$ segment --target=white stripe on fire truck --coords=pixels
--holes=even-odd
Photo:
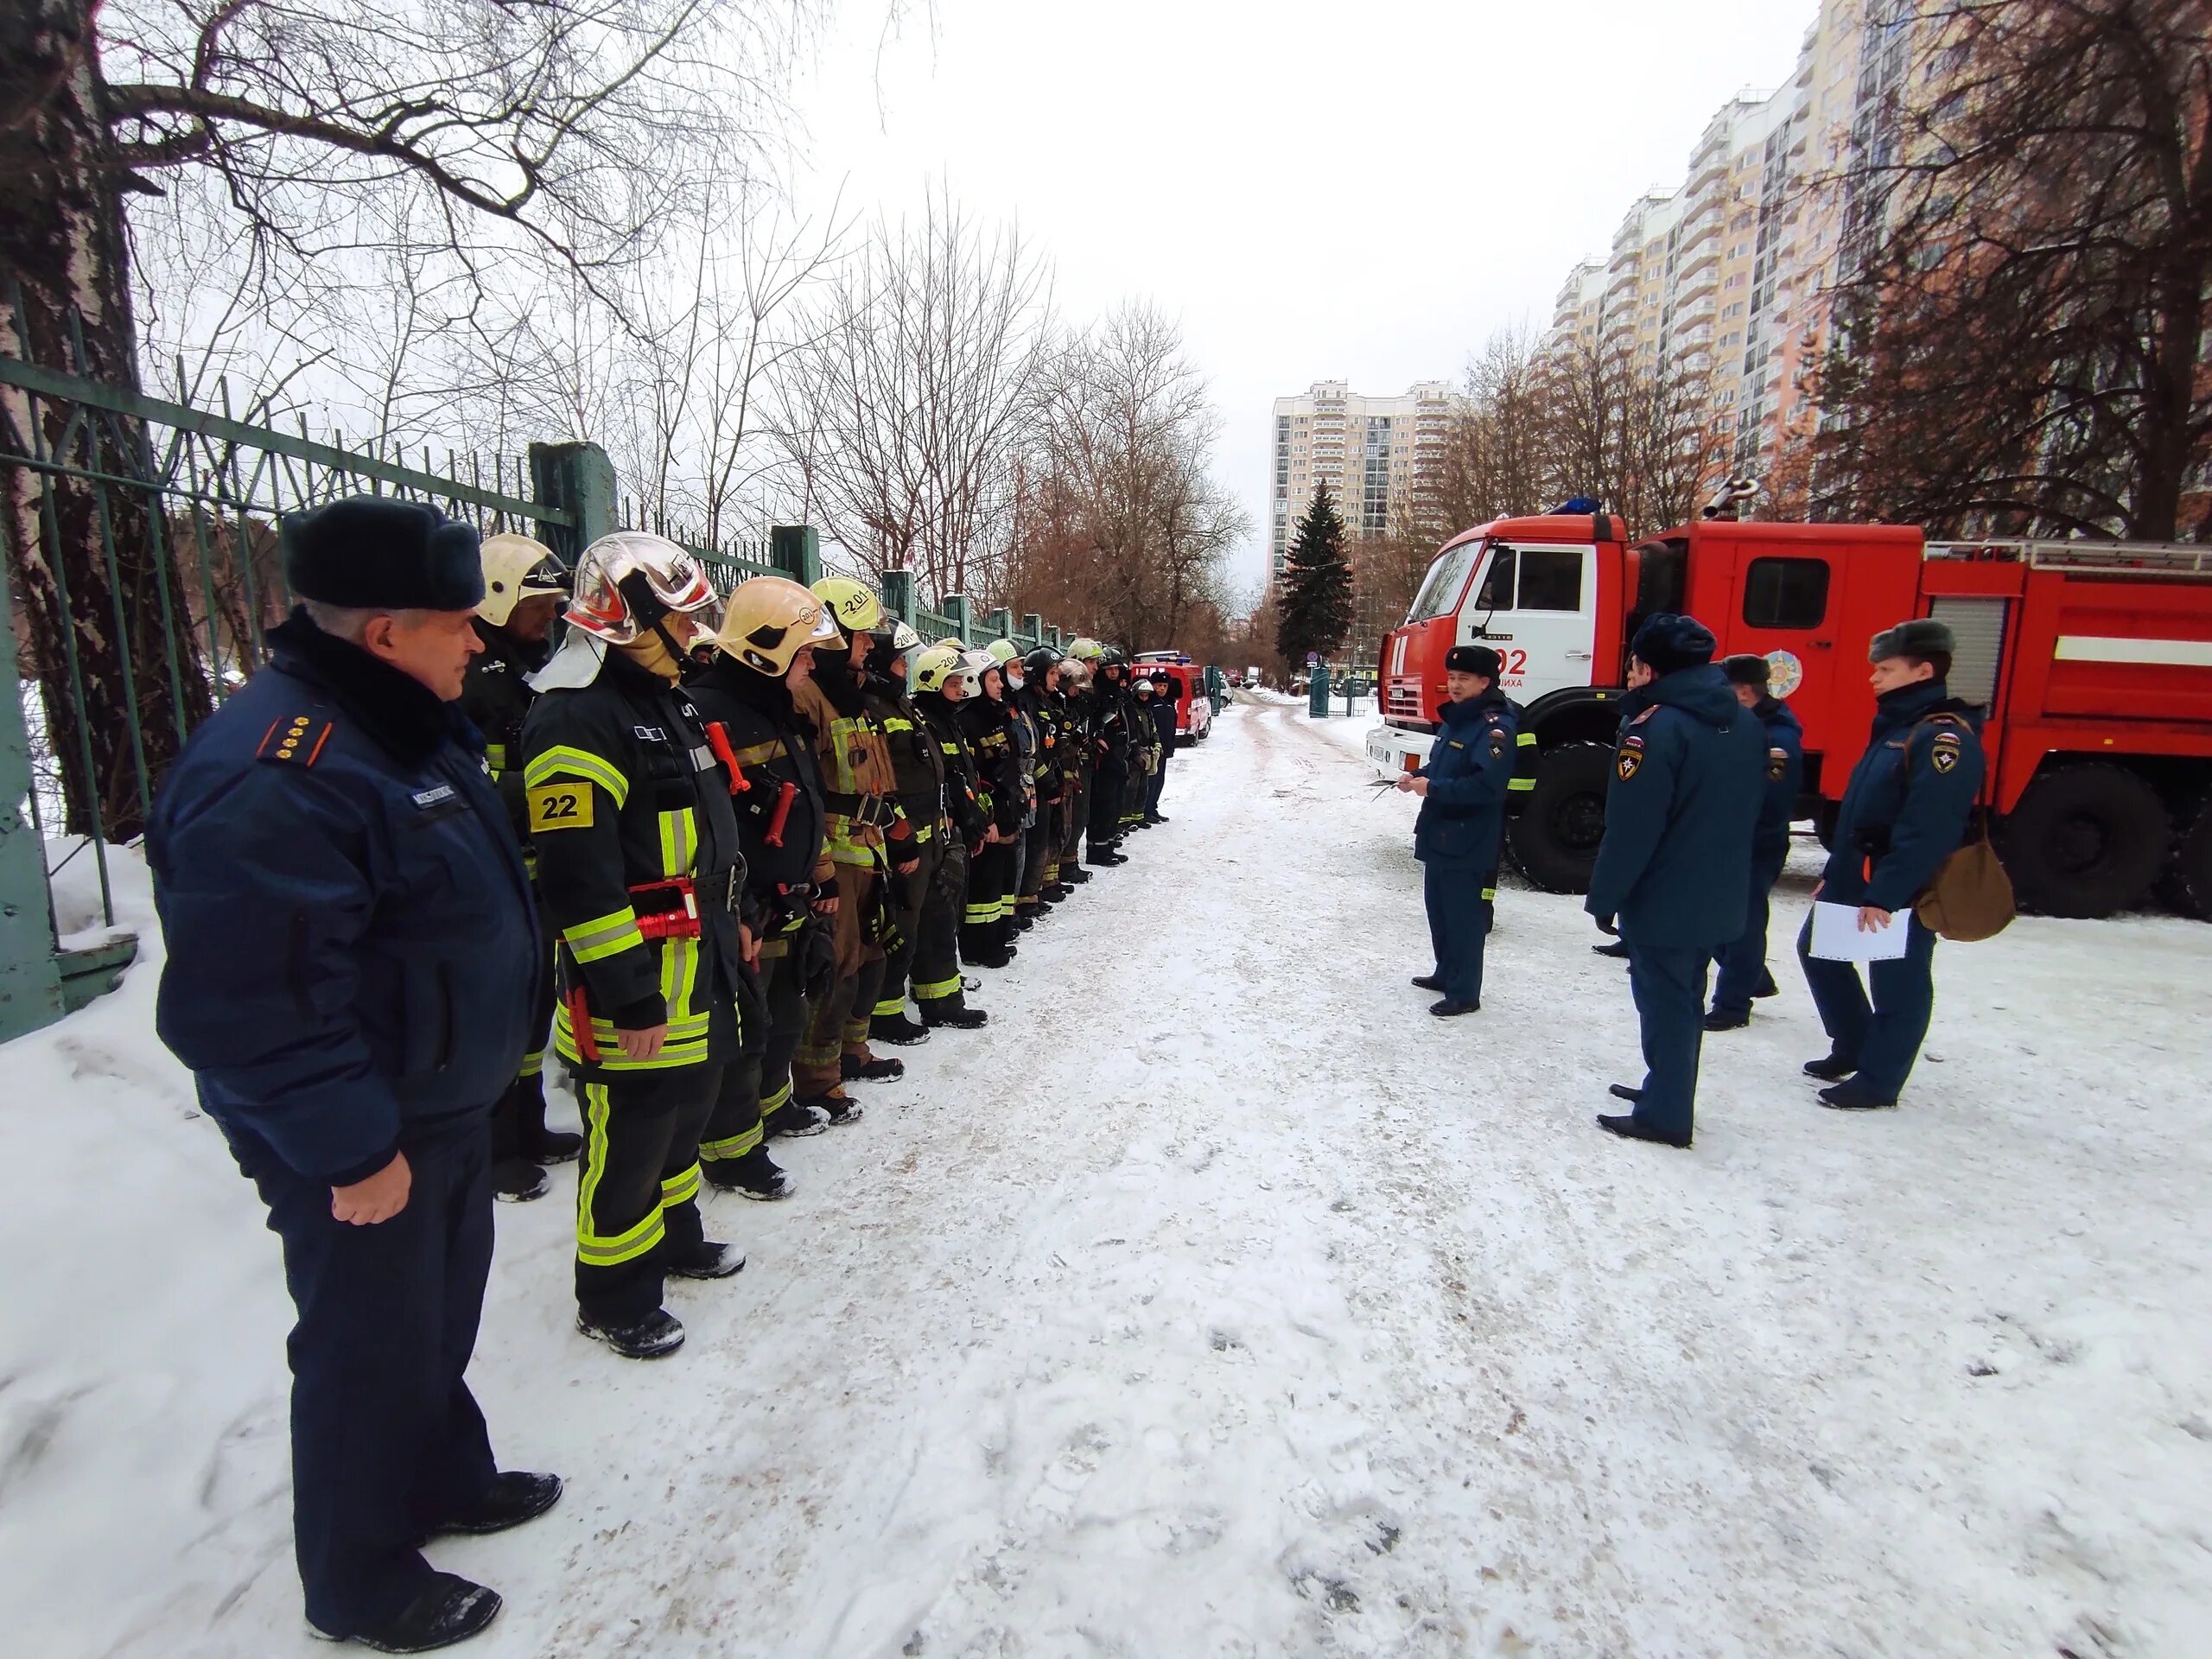
[[[2168,665],[2212,666],[2212,641],[2147,638],[2062,635],[2056,639],[2056,660]]]

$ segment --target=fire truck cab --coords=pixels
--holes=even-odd
[[[1185,654],[1176,652],[1139,652],[1133,659],[1133,673],[1156,682],[1164,677],[1176,687],[1177,732],[1179,745],[1192,745],[1210,734],[1213,716],[1212,703],[1205,692],[1204,671]]]
[[[1646,614],[1688,612],[1713,629],[1723,653],[1758,652],[1772,664],[1771,686],[1804,724],[1807,766],[1802,813],[1824,833],[1865,742],[1873,709],[1865,649],[1872,634],[1907,616],[1936,616],[1957,634],[1951,690],[1989,710],[1982,737],[1991,761],[1985,799],[1998,821],[1999,846],[2024,901],[2054,913],[2097,917],[2143,902],[2156,885],[2202,915],[2212,906],[2212,549],[2077,542],[1928,544],[1915,527],[1701,521],[1630,547],[1618,516],[1586,513],[1503,519],[1463,532],[1439,551],[1402,626],[1381,642],[1382,722],[1366,739],[1370,758],[1387,775],[1422,763],[1435,729],[1446,651],[1460,643],[1485,643],[1503,658],[1502,689],[1522,708],[1522,731],[1532,734],[1509,806],[1509,856],[1534,884],[1554,891],[1584,891],[1596,855],[1630,638]]]

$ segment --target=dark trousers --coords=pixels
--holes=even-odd
[[[960,951],[964,959],[988,963],[1004,950],[1012,907],[1007,882],[1014,872],[1014,850],[1012,842],[1000,842],[987,844],[969,854],[968,882],[960,933]]]
[[[812,1098],[840,1091],[842,1056],[848,1046],[848,1030],[855,1008],[871,1009],[880,979],[881,949],[870,936],[868,925],[879,878],[874,867],[838,863],[839,903],[833,922],[836,976],[828,993],[809,1004],[807,1022],[793,1062],[794,1085],[801,1097]]]
[[[1424,862],[1424,897],[1438,976],[1444,982],[1444,997],[1452,1002],[1478,1004],[1483,981],[1486,938],[1492,923],[1495,875],[1471,869],[1444,867]]]
[[[1070,770],[1061,811],[1061,861],[1064,866],[1080,862],[1083,837],[1088,826],[1090,798],[1090,779],[1088,766],[1077,762]]]
[[[1695,1090],[1703,1032],[1704,1002],[1711,949],[1650,948],[1630,940],[1630,982],[1640,1022],[1643,1053],[1647,1069],[1641,1099],[1634,1108],[1635,1121],[1665,1135],[1689,1136],[1694,1129]]]
[[[1904,957],[1866,965],[1872,988],[1871,1006],[1855,963],[1815,959],[1809,956],[1810,917],[1799,935],[1798,953],[1805,978],[1834,1053],[1857,1063],[1859,1082],[1885,1099],[1897,1099],[1911,1071],[1933,1015],[1932,961],[1936,936],[1907,912],[1907,949]]]
[[[965,900],[969,855],[957,839],[946,842],[938,872],[925,896],[915,951],[910,974],[913,996],[926,1021],[932,1016],[965,1008],[958,950],[959,932]]]
[[[741,1159],[760,1145],[764,1137],[764,1120],[787,1103],[791,1095],[791,1065],[804,1025],[806,1012],[796,962],[786,939],[766,945],[756,971],[766,1017],[747,1022],[739,1058],[724,1069],[714,1106],[701,1137],[698,1154],[702,1163]]]
[[[1159,768],[1147,779],[1143,803],[1143,810],[1147,815],[1155,813],[1163,791],[1168,767],[1168,751],[1163,750]]]
[[[709,1063],[611,1076],[580,1084],[587,1139],[579,1184],[575,1291],[580,1313],[593,1323],[616,1327],[633,1324],[660,1306],[668,1256],[696,1249],[704,1236],[697,1206],[699,1141],[718,1099],[725,1064]]]
[[[1128,770],[1126,763],[1110,759],[1102,761],[1093,772],[1089,814],[1089,851],[1093,855],[1112,847],[1121,834],[1124,798],[1128,786]]]
[[[892,905],[897,938],[887,947],[881,980],[868,1009],[872,1017],[894,1017],[904,1014],[912,968],[918,949],[923,912],[931,889],[936,886],[945,853],[947,832],[940,827],[932,830],[930,840],[918,846],[919,865],[911,874],[891,876],[886,897]]]
[[[550,947],[541,966],[531,1014],[531,1051],[524,1053],[516,1078],[494,1105],[491,1116],[491,1155],[493,1162],[536,1158],[544,1135],[545,1103],[543,1083],[543,1068],[552,1023],[556,997],[553,961]],[[544,936],[549,940],[559,938],[557,929],[547,925]]]
[[[357,1226],[334,1219],[330,1184],[285,1168],[272,1154],[245,1159],[283,1246],[286,1282],[299,1317],[286,1344],[290,1369],[295,1543],[308,1620],[327,1634],[347,1637],[397,1616],[428,1585],[432,1570],[418,1551],[425,1535],[479,1500],[497,1472],[483,1417],[464,1379],[478,1327],[494,1240],[486,1119],[477,1116],[404,1147],[412,1178],[406,1206],[381,1224]]]
[[[1713,985],[1712,1007],[1715,1012],[1746,1015],[1766,974],[1766,956],[1771,890],[1780,874],[1781,861],[1755,861],[1751,873],[1745,930],[1737,938],[1720,947],[1713,957],[1719,970]]]
[[[1053,810],[1041,804],[1037,807],[1035,823],[1023,834],[1021,865],[1015,891],[1015,913],[1034,914],[1039,904],[1039,895],[1046,880],[1053,838]]]

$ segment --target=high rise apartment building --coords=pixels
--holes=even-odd
[[[1357,577],[1359,541],[1383,532],[1427,475],[1444,459],[1455,397],[1444,381],[1418,381],[1400,397],[1370,397],[1351,392],[1343,380],[1315,382],[1306,394],[1274,400],[1268,521],[1268,588],[1270,599],[1281,578],[1296,520],[1303,515],[1317,483],[1327,482],[1349,532],[1349,552]],[[1363,613],[1356,618],[1354,639],[1371,639],[1381,632]],[[1356,611],[1364,601],[1365,584],[1356,582]]]
[[[1548,340],[1554,348],[1630,350],[1643,365],[1694,375],[1708,399],[1715,444],[1736,470],[1769,475],[1811,429],[1807,381],[1830,344],[1830,296],[1846,251],[1849,206],[1832,181],[1855,141],[1872,147],[1904,71],[1910,0],[1821,0],[1789,82],[1772,92],[1744,92],[1718,111],[1694,147],[1683,183],[1648,192],[1622,219],[1606,257],[1578,264],[1560,291]]]

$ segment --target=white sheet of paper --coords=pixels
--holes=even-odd
[[[1899,959],[1906,954],[1909,929],[1902,915],[1894,915],[1888,927],[1867,931],[1859,929],[1859,906],[1815,900],[1809,955],[1821,960],[1863,963]]]

